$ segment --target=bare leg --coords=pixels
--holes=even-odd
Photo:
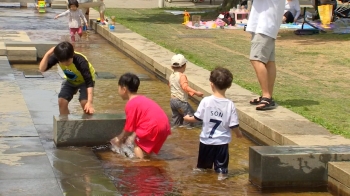
[[[142,160],[140,161],[149,161],[149,155],[140,148],[139,146],[135,145],[134,150],[135,156],[140,159]]]
[[[63,98],[58,98],[58,102],[60,115],[66,115],[70,113],[68,107],[69,102],[65,99]]]
[[[255,70],[258,80],[259,81],[262,92],[262,97],[271,98],[271,95],[269,89],[269,80],[267,66],[263,63],[259,61],[255,60],[251,60],[251,64],[252,64]]]
[[[84,108],[87,102],[87,100],[80,100],[80,104],[85,114]]]
[[[273,93],[274,87],[276,76],[276,66],[274,61],[269,61],[266,66],[266,67],[268,74],[268,88],[270,96],[273,97]]]

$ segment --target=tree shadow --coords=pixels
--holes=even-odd
[[[295,41],[297,44],[304,45],[308,45],[312,44],[317,45],[322,45],[327,43],[338,42],[342,42],[349,41],[350,39],[350,34],[336,34],[331,30],[327,30],[326,33],[315,34],[311,35],[297,35],[293,32],[298,29],[294,29],[292,30],[283,30],[279,32],[279,36],[277,39],[278,41],[291,40]]]
[[[276,102],[280,105],[295,107],[301,107],[314,105],[318,105],[320,104],[319,102],[314,100],[300,99],[289,99],[285,100],[279,100]]]

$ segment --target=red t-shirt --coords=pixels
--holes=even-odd
[[[140,95],[128,101],[125,107],[126,119],[124,130],[130,132],[135,131],[137,136],[135,140],[136,144],[146,152],[149,153],[153,152],[157,154],[165,141],[167,136],[171,134],[169,121],[167,116],[161,107],[157,103],[150,99],[144,96]]]

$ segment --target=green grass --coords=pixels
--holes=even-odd
[[[342,135],[350,139],[350,121],[348,117],[350,101],[350,93],[347,87],[350,80],[349,58],[346,49],[350,42],[350,35],[336,35],[329,32],[323,34],[301,37],[296,35],[291,31],[280,31],[276,45],[278,74],[276,82],[274,97],[279,104],[326,128],[332,133]],[[209,70],[217,66],[223,66],[231,70],[235,77],[233,82],[259,95],[260,89],[254,72],[248,59],[250,47],[250,35],[242,30],[198,30],[186,29],[183,24],[183,15],[173,15],[161,9],[107,9],[106,14],[110,16],[116,16],[117,22],[152,41],[176,53],[183,53],[189,61]],[[202,15],[202,20],[215,19],[218,14],[214,11]],[[183,35],[192,35],[191,38],[183,38]]]

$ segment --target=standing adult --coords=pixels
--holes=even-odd
[[[274,99],[272,99],[274,84],[276,76],[275,53],[275,41],[282,21],[282,17],[284,13],[285,1],[281,0],[255,0],[252,4],[252,8],[250,13],[246,31],[247,31],[252,33],[250,57],[251,63],[255,70],[263,94],[259,98],[249,101],[253,105],[257,105],[256,110],[264,110],[273,109],[275,105]]]
[[[94,7],[99,7],[100,19],[101,23],[104,24],[104,19],[105,5],[103,1],[104,0],[78,0],[79,4],[79,8],[81,9],[84,14],[85,12],[85,17],[89,23],[89,8]]]

